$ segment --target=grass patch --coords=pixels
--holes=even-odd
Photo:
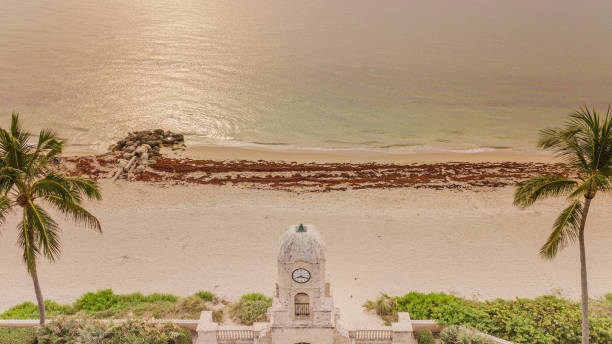
[[[35,329],[29,328],[21,329],[23,328],[0,328],[0,344],[30,344],[34,343],[35,335]]]
[[[609,293],[598,299],[592,300],[589,306],[592,314],[612,318],[612,293]]]
[[[211,292],[207,291],[199,291],[194,295],[204,300],[205,301],[211,302],[214,300],[214,296]]]

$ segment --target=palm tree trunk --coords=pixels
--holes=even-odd
[[[43,296],[41,290],[39,283],[38,278],[36,267],[36,263],[35,262],[32,266],[31,270],[31,274],[34,285],[35,292],[38,304],[40,317],[40,324],[44,326],[45,320],[45,308]]]
[[[581,267],[581,297],[582,319],[582,344],[589,344],[589,331],[588,308],[588,303],[589,299],[588,294],[586,261],[585,248],[584,233],[587,216],[592,198],[585,198],[585,203],[579,233],[580,261]]]

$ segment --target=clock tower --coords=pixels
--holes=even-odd
[[[299,225],[288,227],[282,237],[277,261],[278,265],[278,281],[275,286],[273,305],[269,311],[270,325],[274,343],[281,343],[283,337],[288,338],[297,336],[301,338],[303,343],[322,343],[326,342],[320,335],[328,329],[333,332],[336,319],[329,282],[327,280],[325,266],[325,245],[319,231],[313,225]]]

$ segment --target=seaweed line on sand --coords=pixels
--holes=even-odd
[[[524,162],[459,162],[399,164],[369,163],[308,163],[238,160],[228,161],[206,160],[197,160],[185,158],[172,158],[161,156],[144,171],[135,175],[133,180],[142,182],[161,183],[221,185],[237,185],[255,188],[294,191],[323,192],[362,189],[391,188],[419,188],[464,190],[478,188],[493,188],[514,185],[520,181],[538,175],[572,175],[571,171],[566,165],[558,163]],[[103,155],[60,158],[58,168],[72,176],[80,175],[96,179],[110,178],[116,161],[121,157],[117,154],[109,153]]]

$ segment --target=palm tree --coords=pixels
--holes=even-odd
[[[100,200],[101,196],[96,182],[78,177],[67,177],[49,167],[49,163],[62,151],[64,144],[52,130],[42,130],[35,145],[29,143],[31,135],[20,127],[18,114],[13,113],[10,131],[0,128],[0,223],[4,223],[8,212],[15,208],[21,208],[21,220],[17,226],[18,236],[18,244],[22,252],[24,262],[33,281],[40,314],[40,323],[45,324],[45,307],[37,272],[37,259],[42,256],[52,262],[56,260],[61,251],[60,235],[61,231],[57,223],[42,206],[48,206],[61,213],[70,217],[76,222],[101,232],[99,220],[81,206],[83,198]]]
[[[579,244],[581,271],[582,335],[582,343],[589,343],[587,273],[585,247],[585,226],[591,202],[599,191],[609,191],[612,172],[612,120],[610,108],[603,119],[594,108],[589,110],[586,106],[571,114],[564,127],[547,129],[540,132],[539,147],[554,151],[558,157],[562,158],[576,174],[577,178],[569,178],[558,176],[542,176],[530,179],[520,183],[515,191],[514,205],[525,208],[545,197],[566,196],[570,205],[562,211],[554,223],[552,232],[540,250],[542,258],[553,259],[559,251],[577,239]]]

